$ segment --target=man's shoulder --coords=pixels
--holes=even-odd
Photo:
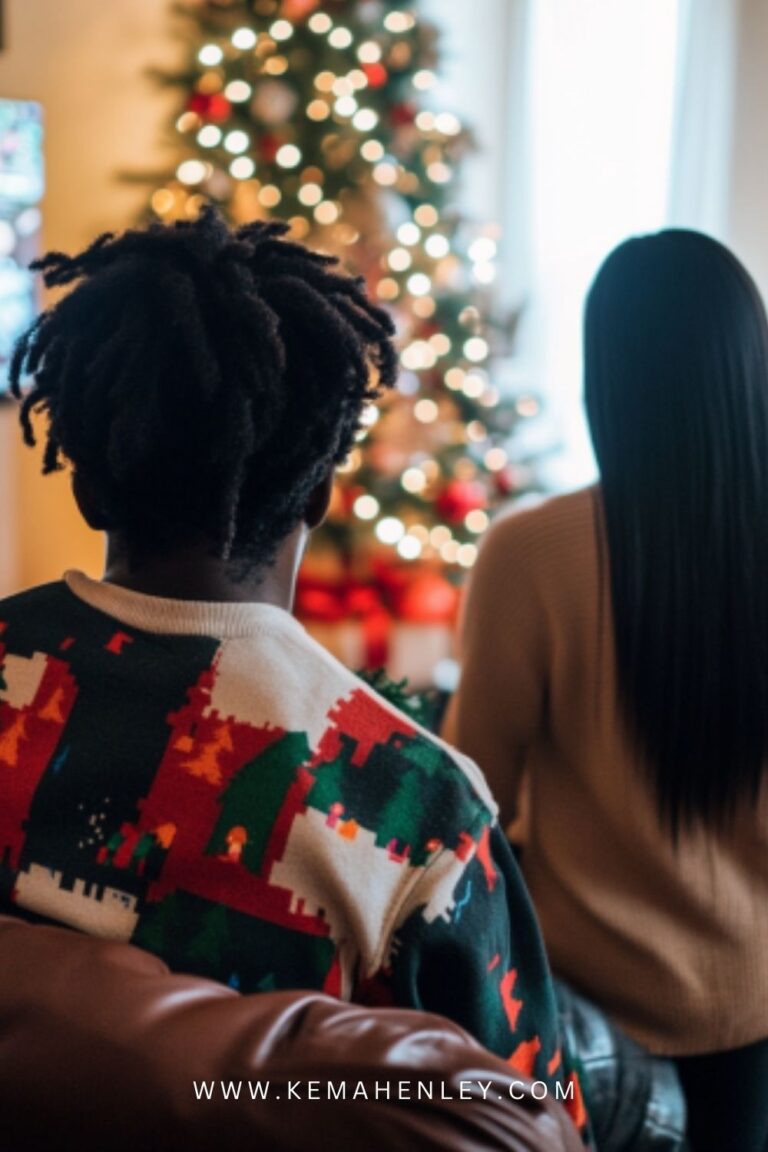
[[[64,623],[71,613],[70,598],[63,580],[29,588],[7,597],[0,599],[0,640],[5,639],[7,643],[9,637],[22,638],[28,634],[38,640],[45,635],[47,629]]]
[[[55,608],[63,605],[66,598],[66,587],[63,581],[55,581],[25,589],[6,597],[0,598],[0,621],[13,617],[17,618],[27,613],[35,612],[48,608]]]
[[[379,693],[361,677],[347,668],[307,635],[304,668],[312,668],[313,678],[325,697],[326,725],[322,740],[323,758],[347,760],[355,769],[354,780],[365,781],[365,789],[369,796],[383,808],[406,806],[432,807],[435,823],[452,824],[454,816],[468,834],[467,822],[474,821],[476,828],[495,819],[497,806],[481,771],[473,761],[431,732]]]

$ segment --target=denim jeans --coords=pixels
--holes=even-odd
[[[686,1133],[686,1104],[675,1063],[652,1056],[620,1031],[597,1006],[586,1000],[561,981],[555,981],[563,1029],[571,1054],[580,1070],[598,1152],[687,1152]]]

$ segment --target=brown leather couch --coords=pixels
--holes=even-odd
[[[451,1023],[434,1016],[390,1009],[366,1010],[312,992],[272,993],[245,997],[215,983],[171,974],[160,960],[133,947],[98,940],[59,928],[34,926],[0,916],[0,1148],[5,1152],[102,1149],[106,1152],[158,1152],[249,1149],[260,1152],[502,1152],[576,1152],[582,1145],[559,1103],[534,1100],[530,1086],[515,1090],[524,1098],[512,1101],[509,1092],[518,1082],[506,1066]],[[418,1082],[432,1084],[433,1099],[397,1100],[399,1083],[405,1081],[416,1098]],[[330,1081],[337,1092],[342,1081],[359,1099],[328,1100],[326,1084]],[[222,1098],[221,1082],[243,1082],[239,1100]],[[267,1099],[252,1101],[247,1082],[269,1083]],[[463,1089],[471,1098],[460,1100],[461,1082],[491,1082],[486,1100],[477,1086]],[[197,1100],[193,1082],[213,1084],[211,1099]]]

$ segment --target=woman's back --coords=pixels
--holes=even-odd
[[[661,822],[652,777],[637,741],[631,737],[620,706],[607,547],[600,489],[586,489],[502,519],[494,525],[481,552],[467,603],[462,686],[450,722],[452,738],[482,764],[504,808],[513,811],[522,768],[528,770],[531,792],[529,832],[522,860],[555,971],[600,1002],[631,1035],[657,1053],[682,1054],[735,1048],[768,1035],[768,803],[764,791],[759,806],[743,801],[726,832],[696,824],[681,830],[677,847]]]

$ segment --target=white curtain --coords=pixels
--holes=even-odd
[[[727,240],[730,203],[738,40],[738,0],[679,0],[677,91],[670,172],[668,222],[672,225],[697,229]]]
[[[530,226],[533,239],[529,283],[529,309],[522,350],[533,384],[541,387],[564,446],[552,478],[560,487],[571,487],[591,479],[595,472],[582,409],[581,320],[584,297],[596,268],[610,249],[624,237],[670,225],[700,229],[727,240],[736,80],[739,0],[564,0],[529,0],[529,60],[528,115],[530,144],[527,156],[521,157],[531,182]]]
[[[666,219],[678,42],[677,0],[530,0],[528,28],[527,154],[520,157],[520,167],[530,185],[528,293],[520,346],[521,363],[531,388],[541,393],[562,449],[555,459],[550,481],[559,488],[575,487],[594,478],[595,468],[584,419],[582,401],[581,322],[584,297],[601,260],[625,236],[658,229]]]

